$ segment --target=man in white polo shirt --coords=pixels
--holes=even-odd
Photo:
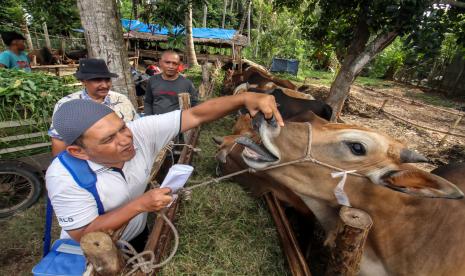
[[[78,242],[85,233],[101,230],[115,230],[129,222],[121,238],[128,241],[141,240],[144,244],[146,237],[140,238],[146,226],[147,212],[162,210],[172,199],[169,188],[153,189],[144,193],[149,180],[151,167],[156,155],[172,138],[180,133],[198,126],[203,123],[220,118],[244,106],[254,115],[261,110],[267,119],[274,115],[278,122],[284,125],[273,96],[263,94],[243,93],[243,94],[212,99],[185,111],[175,111],[160,115],[147,116],[127,124],[108,107],[88,100],[73,100],[63,104],[53,117],[53,123],[66,145],[66,150],[69,155],[82,160],[86,160],[91,170],[96,174],[97,180],[96,187],[105,212],[103,215],[99,215],[96,201],[92,194],[79,186],[58,158],[53,161],[46,173],[46,183],[48,194],[62,230],[61,238],[71,237]]]

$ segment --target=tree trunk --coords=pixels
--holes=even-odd
[[[259,44],[261,32],[261,27],[262,17],[263,11],[261,10],[260,9],[259,16],[257,30],[256,44],[254,53],[254,57],[257,58],[258,54]]]
[[[251,17],[252,1],[249,1],[249,3],[247,13],[247,31],[248,45],[250,45],[251,41]]]
[[[240,34],[242,34],[244,28],[248,13],[244,11],[243,16],[241,20],[241,21],[238,32]],[[247,0],[246,5],[245,3],[245,7],[249,7],[251,3],[251,0]]]
[[[228,4],[227,0],[224,0],[224,6],[223,11],[222,24],[221,26],[223,27],[220,27],[224,29],[225,25],[226,14],[227,6],[227,2]]]
[[[208,7],[206,3],[204,3],[203,6],[203,19],[202,24],[203,28],[206,28],[207,24],[207,17],[208,11]]]
[[[199,66],[196,56],[195,50],[192,33],[192,4],[193,3],[189,2],[188,7],[186,14],[185,24],[186,26],[186,48],[185,46],[187,59],[189,66],[194,67]]]
[[[376,38],[366,45],[369,38],[369,33],[365,24],[361,24],[356,31],[355,37],[348,49],[347,54],[344,58],[341,68],[331,86],[329,95],[326,101],[333,109],[331,121],[336,121],[340,114],[344,103],[349,93],[351,84],[359,74],[365,65],[369,63],[374,57],[391,43],[397,37],[398,33],[394,31],[392,32],[380,34]]]
[[[121,22],[117,14],[117,5],[115,0],[102,0],[98,1],[90,0],[78,0],[77,2],[80,14],[82,27],[84,28],[84,31],[88,53],[88,57],[95,58],[100,58],[105,60],[111,72],[117,73],[119,77],[113,80],[113,90],[127,96],[135,107],[137,106],[134,83],[130,72],[130,68],[127,51],[123,39]],[[95,15],[98,10],[98,16]]]
[[[229,12],[231,15],[233,11],[234,1],[234,0],[231,0],[229,11]]]
[[[50,49],[51,50],[52,48],[48,32],[48,30],[46,22],[44,21],[42,25],[44,33],[45,41],[45,43],[46,47]]]
[[[139,0],[132,0],[133,13],[135,21],[136,20],[138,20],[139,16],[138,6],[139,2]]]
[[[33,46],[32,40],[28,27],[27,22],[25,16],[21,25],[21,29],[24,34],[24,35],[26,39],[27,46],[29,51],[32,51],[34,47]]]

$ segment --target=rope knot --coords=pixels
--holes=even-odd
[[[255,173],[258,171],[252,168],[248,168],[247,172],[250,173]]]

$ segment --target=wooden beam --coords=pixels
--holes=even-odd
[[[31,125],[37,124],[38,123],[34,120],[30,119],[24,119],[26,120],[16,121],[8,121],[0,122],[0,129],[14,127],[26,126]]]
[[[16,152],[33,149],[38,148],[46,147],[51,145],[50,141],[45,143],[41,143],[33,144],[25,146],[21,146],[10,148],[2,149],[0,150],[0,154],[3,154]]]
[[[22,140],[31,138],[40,137],[45,135],[48,133],[45,131],[41,132],[38,132],[34,133],[26,134],[11,136],[0,138],[0,142],[6,142]]]
[[[280,238],[282,249],[283,247],[283,252],[287,259],[292,275],[297,276],[310,276],[311,274],[306,260],[301,251],[299,245],[292,229],[284,211],[278,199],[271,193],[264,194],[264,197],[266,202],[269,210],[276,225],[276,229]]]

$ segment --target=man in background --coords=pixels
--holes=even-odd
[[[162,55],[159,62],[160,68],[162,72],[161,74],[156,74],[150,78],[145,95],[144,106],[144,112],[146,115],[161,114],[173,111],[179,109],[178,94],[181,93],[189,93],[191,97],[191,106],[195,106],[197,104],[198,98],[197,92],[192,82],[181,75],[178,69],[180,62],[180,57],[175,51],[165,51]]]
[[[13,32],[6,32],[2,33],[2,38],[4,42],[8,49],[0,53],[0,68],[15,69],[21,69],[27,72],[31,72],[30,62],[29,58],[24,51],[25,49],[25,38],[20,34],[16,32],[12,31]]]
[[[110,90],[112,86],[111,78],[115,78],[119,75],[110,72],[104,60],[91,58],[92,59],[81,59],[79,63],[79,68],[75,75],[76,78],[82,82],[84,89],[80,91],[70,94],[64,97],[57,102],[54,109],[54,113],[66,102],[77,99],[91,100],[109,107],[126,123],[132,121],[138,117],[132,104],[128,98],[124,95]],[[66,148],[65,143],[52,124],[48,132],[52,143],[52,155],[55,156]]]

